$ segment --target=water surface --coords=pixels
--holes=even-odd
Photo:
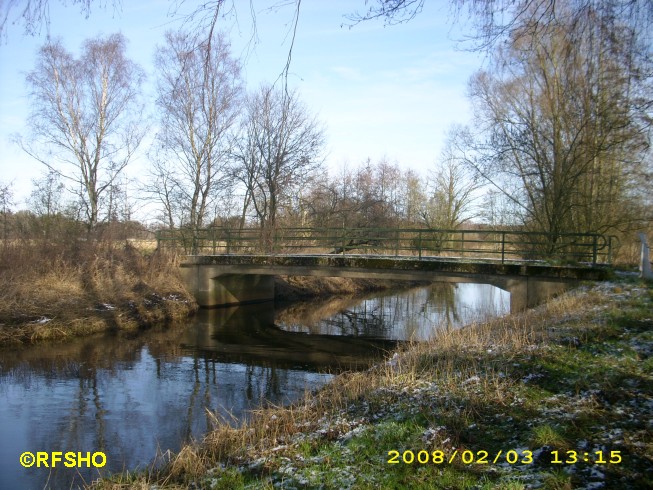
[[[461,325],[482,317],[506,313],[509,307],[509,294],[487,285],[447,284],[357,298],[343,298],[291,305],[275,311],[273,303],[202,311],[186,325],[129,334],[103,335],[26,347],[0,350],[0,488],[69,488],[97,477],[99,472],[88,469],[78,471],[60,466],[54,469],[20,467],[19,457],[24,451],[105,452],[108,462],[102,473],[145,468],[157,452],[177,451],[184,442],[200,437],[210,429],[214,416],[236,423],[246,417],[248,410],[269,402],[279,404],[295,401],[307,391],[317,389],[342,370],[363,369],[395,349],[399,340],[426,339],[444,325]]]

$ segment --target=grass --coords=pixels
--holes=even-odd
[[[187,317],[197,307],[183,285],[178,272],[178,259],[174,254],[139,250],[128,241],[119,243],[74,240],[68,243],[19,242],[3,246],[0,255],[0,344],[30,343],[50,339],[59,339],[107,330],[136,329],[167,321],[174,321]]]
[[[292,276],[275,276],[275,300],[293,302],[298,300],[318,298],[339,299],[348,296],[358,296],[372,292],[390,290],[405,289],[422,285],[430,284],[424,281],[410,281],[354,278],[336,277]]]
[[[107,241],[83,240],[78,237],[65,241],[49,242],[30,240],[0,243],[0,345],[24,344],[47,340],[57,340],[109,330],[133,330],[167,322],[183,320],[198,307],[181,280],[179,264],[181,257],[172,249],[155,250],[156,242],[144,240]],[[420,283],[338,278],[314,278],[286,277],[275,280],[279,300],[287,300],[337,294],[359,294],[365,291],[379,290]]]
[[[582,287],[532,311],[458,329],[443,330],[429,342],[410,344],[403,351],[367,371],[337,376],[331,384],[291,406],[257,410],[240,428],[221,423],[199,443],[184,447],[179,454],[163,458],[147,472],[135,475],[118,475],[94,484],[99,489],[142,488],[155,484],[157,488],[355,488],[494,489],[653,488],[653,447],[651,417],[653,410],[653,293],[650,285],[633,280]],[[618,450],[622,463],[604,464],[583,461],[583,454],[608,456]],[[554,463],[555,459],[569,460],[572,454],[581,455],[575,463]]]

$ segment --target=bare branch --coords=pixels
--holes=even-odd
[[[196,37],[186,32],[167,32],[165,45],[157,49],[156,62],[159,73],[157,104],[161,111],[161,129],[157,136],[156,145],[157,161],[168,162],[165,166],[158,165],[157,185],[165,186],[156,193],[165,196],[167,200],[164,204],[169,214],[172,207],[167,188],[170,183],[181,206],[176,206],[177,211],[185,210],[188,216],[178,216],[176,221],[189,223],[191,227],[198,228],[203,225],[207,213],[229,179],[228,162],[231,140],[229,133],[237,118],[242,89],[239,63],[231,57],[228,43],[222,34],[214,33],[208,41],[198,43]],[[168,222],[173,221],[168,215]]]
[[[359,23],[375,19],[383,18],[386,25],[394,25],[404,23],[410,21],[423,11],[424,0],[366,0],[365,4],[369,6],[366,12],[362,13],[356,12],[345,15],[345,18],[351,22],[350,28]]]

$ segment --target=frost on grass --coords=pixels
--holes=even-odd
[[[38,319],[31,322],[29,323],[36,324],[45,324],[51,321],[53,319],[43,316]]]
[[[384,488],[388,465],[385,460],[387,450],[493,450],[516,451],[520,460],[516,465],[502,461],[483,467],[450,464],[446,469],[462,478],[475,478],[476,487],[539,488],[558,488],[632,488],[629,483],[653,474],[653,404],[651,362],[653,351],[653,335],[646,325],[651,322],[642,303],[652,311],[650,289],[610,281],[593,287],[585,286],[571,293],[571,306],[553,306],[550,313],[535,313],[541,336],[525,337],[520,344],[501,343],[490,337],[473,345],[454,345],[451,351],[416,352],[396,353],[369,375],[381,378],[362,393],[308,421],[298,419],[294,435],[273,443],[267,451],[251,451],[248,460],[240,463],[239,470],[257,480],[254,487],[266,484],[275,488]],[[622,465],[571,464],[551,465],[552,450],[563,456],[567,450],[609,455],[611,451],[620,451],[630,459]],[[645,315],[622,328],[613,320],[637,300]],[[407,468],[406,478],[415,477],[421,471],[431,471],[428,478],[438,478],[443,469],[432,466]],[[533,464],[522,463],[528,450],[533,454]],[[395,480],[390,485],[409,487],[405,480]],[[444,371],[438,359],[449,359],[450,365]],[[319,403],[308,404],[310,410],[321,411]],[[425,361],[417,367],[410,367],[415,358]]]

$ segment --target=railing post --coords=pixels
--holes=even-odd
[[[502,232],[501,247],[501,257],[502,265],[505,261],[505,231]]]
[[[597,256],[598,246],[597,242],[598,238],[598,235],[594,234],[593,239],[593,256],[592,265],[596,265],[597,263]]]
[[[214,226],[212,229],[212,254],[215,255],[216,255],[216,230]]]
[[[279,245],[279,232],[277,227],[275,226],[272,237],[272,249],[271,251],[272,255],[276,255],[278,250]]]
[[[465,233],[463,230],[461,233],[461,240],[462,256],[465,257]]]
[[[395,246],[395,257],[398,257],[399,247],[399,229],[395,230],[395,239],[396,241]]]
[[[422,234],[421,229],[418,233],[418,250],[419,260],[421,260],[422,256]]]

